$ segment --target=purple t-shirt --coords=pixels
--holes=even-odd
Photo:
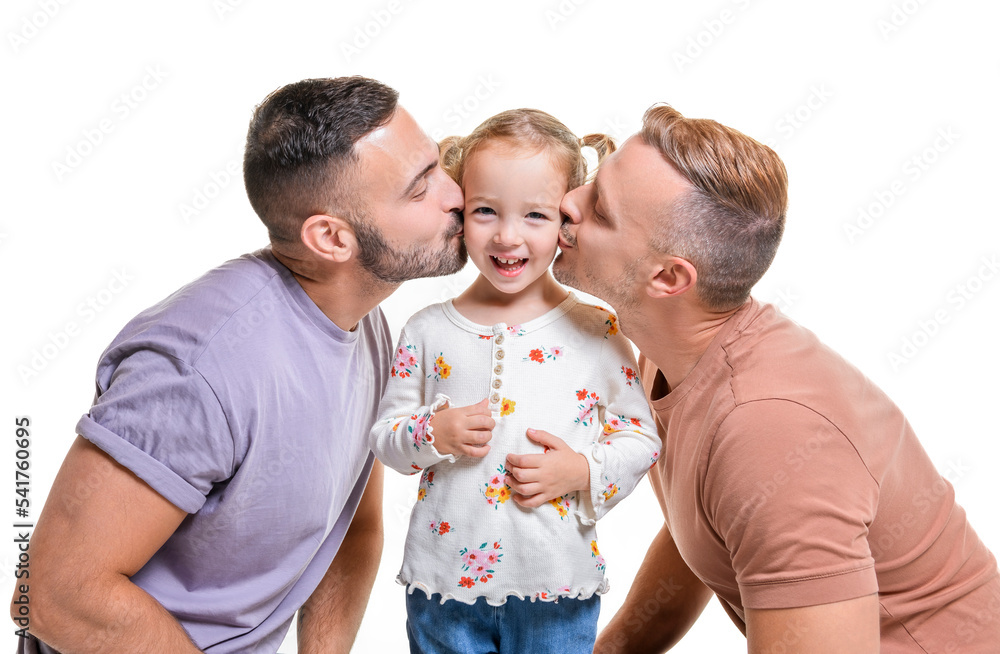
[[[98,366],[96,401],[77,426],[78,432],[137,475],[170,502],[189,513],[178,529],[132,580],[173,613],[200,649],[210,652],[277,652],[294,614],[320,582],[340,546],[364,488],[373,460],[366,442],[388,374],[392,346],[383,314],[376,308],[351,332],[342,331],[319,310],[287,269],[266,249],[223,264],[134,318],[105,351]]]

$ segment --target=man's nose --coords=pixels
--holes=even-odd
[[[464,195],[461,188],[448,174],[441,170],[440,172],[443,178],[443,182],[445,185],[445,190],[442,197],[444,206],[442,208],[445,212],[452,213],[461,213],[464,209]]]
[[[560,205],[560,212],[562,215],[564,223],[568,222],[572,225],[578,225],[582,220],[581,204],[585,197],[587,190],[585,184],[568,192],[564,195]]]

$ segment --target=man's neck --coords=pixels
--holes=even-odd
[[[331,321],[344,331],[353,331],[361,319],[396,290],[398,285],[382,283],[357,266],[344,266],[328,267],[272,249],[275,258],[289,269],[306,294]]]
[[[671,391],[679,386],[696,366],[711,344],[717,333],[740,308],[718,313],[708,312],[699,307],[681,304],[663,308],[652,315],[646,313],[632,317],[623,315],[621,322],[623,333],[630,338],[643,355],[658,367],[665,378]]]

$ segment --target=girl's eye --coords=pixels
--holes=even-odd
[[[474,210],[473,213],[477,213],[489,215],[494,215],[495,211],[492,208],[483,206],[485,207],[479,207]]]
[[[547,216],[539,212],[530,212],[526,217],[534,219],[547,220]]]

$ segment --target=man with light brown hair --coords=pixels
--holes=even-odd
[[[749,652],[863,653],[867,652],[986,653],[1000,648],[1000,580],[996,560],[970,526],[950,484],[936,470],[899,409],[859,371],[773,307],[750,298],[750,291],[772,262],[783,231],[787,202],[787,176],[782,162],[771,149],[716,121],[687,119],[667,105],[648,109],[641,130],[604,162],[594,182],[566,194],[561,207],[566,219],[554,271],[558,280],[603,298],[618,310],[620,327],[640,350],[641,378],[663,438],[661,457],[649,476],[665,517],[624,604],[598,639],[595,653],[665,652],[686,633],[714,593],[746,637]],[[607,251],[636,253],[629,261],[602,256]],[[645,619],[651,601],[659,608],[654,619]]]

